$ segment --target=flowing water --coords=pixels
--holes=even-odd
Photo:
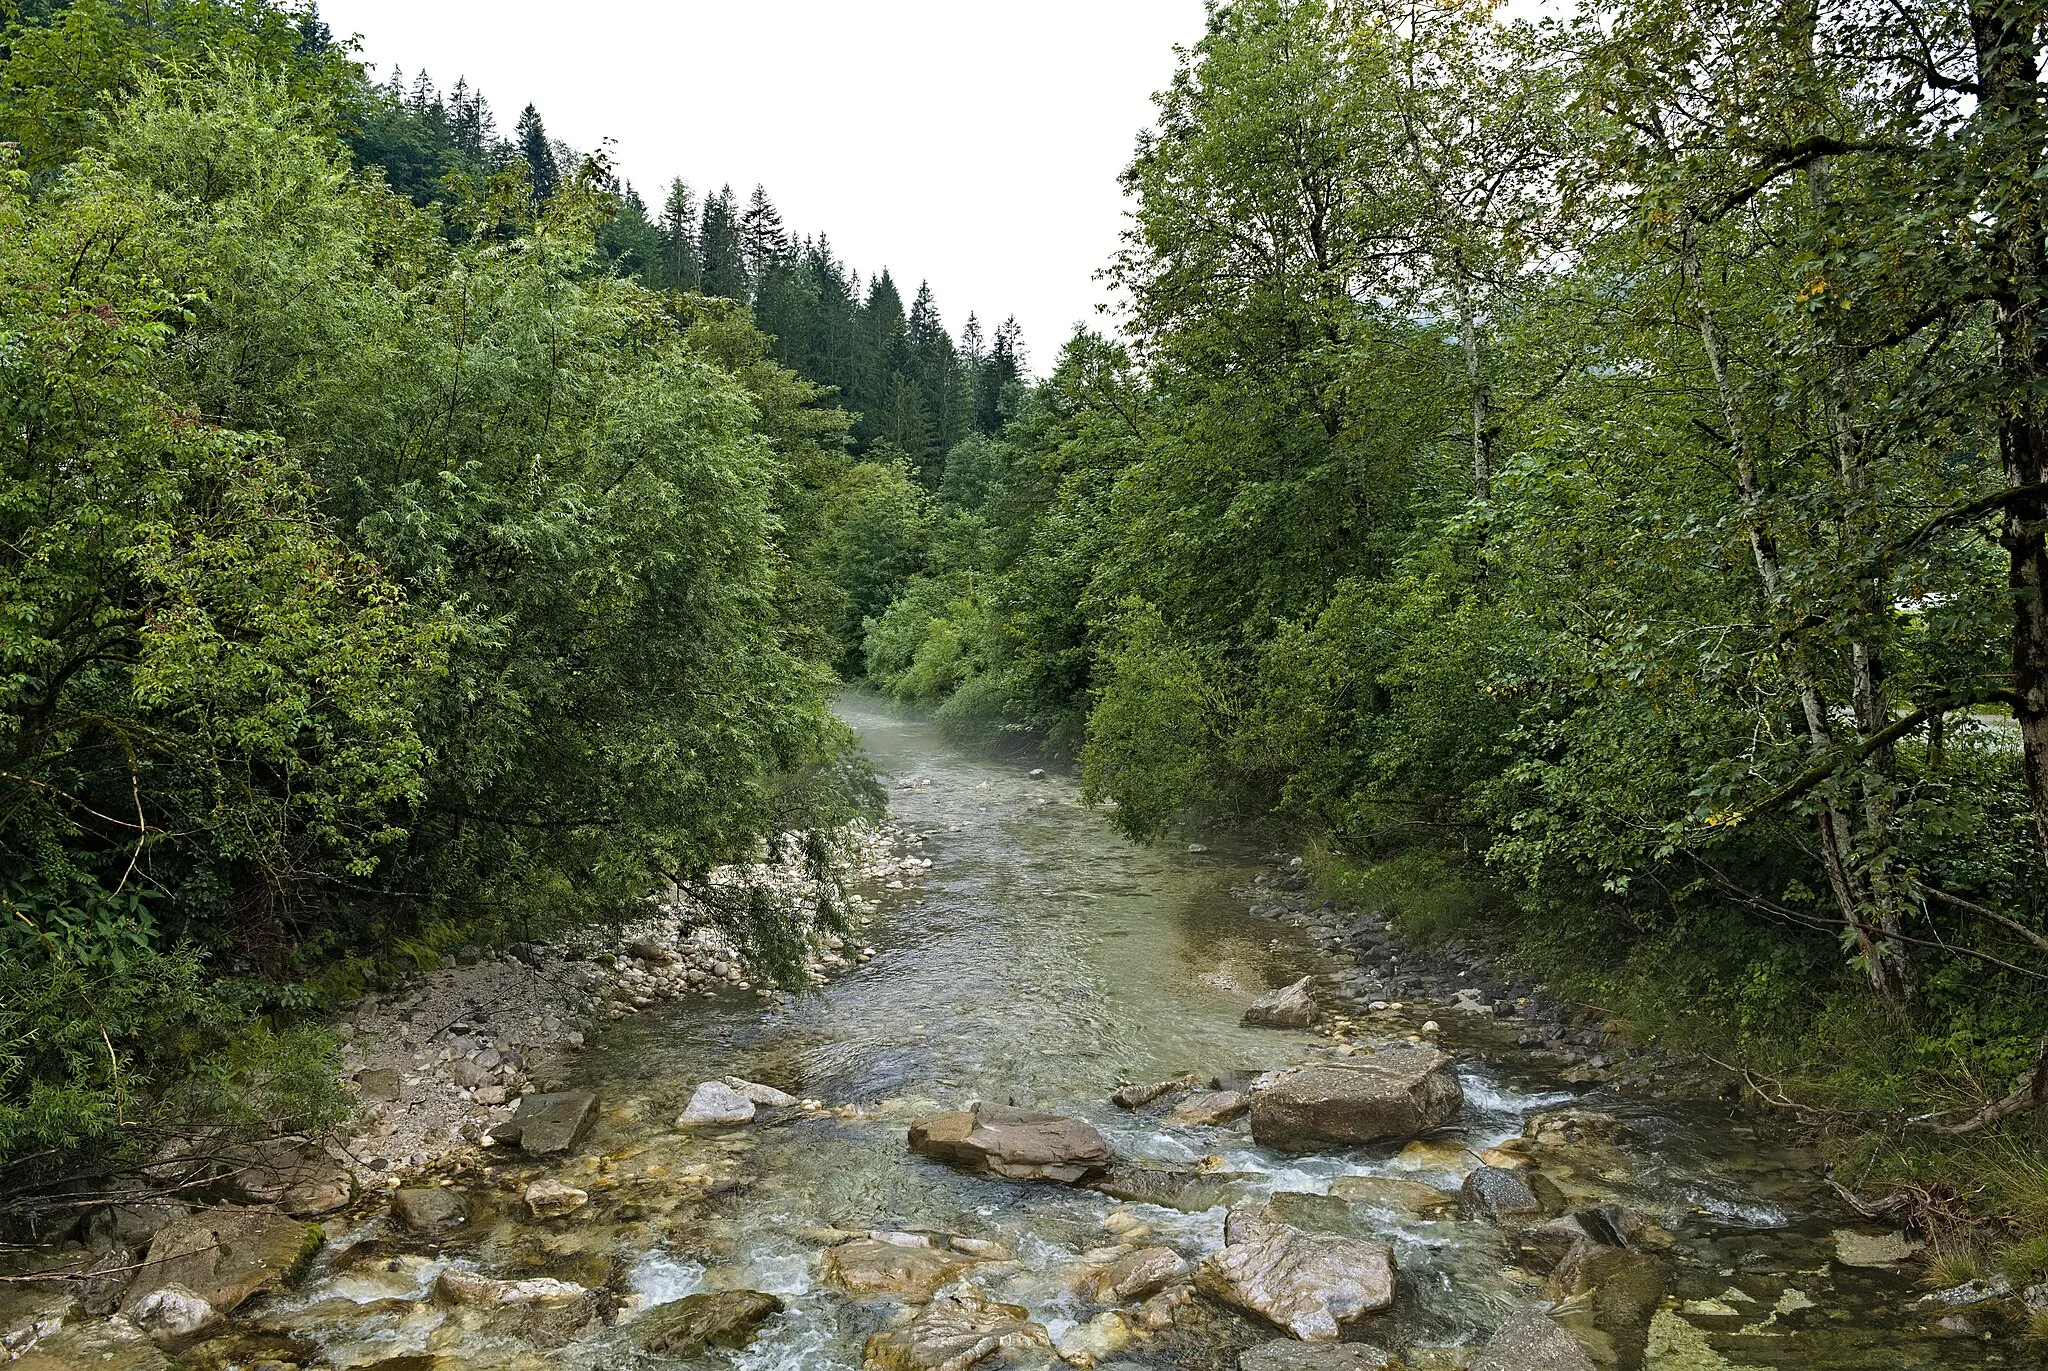
[[[508,1162],[472,1185],[472,1201],[493,1216],[442,1245],[406,1238],[375,1218],[337,1242],[311,1285],[269,1318],[281,1346],[342,1366],[608,1366],[662,1360],[629,1350],[633,1312],[704,1289],[751,1288],[778,1294],[789,1306],[747,1351],[711,1353],[709,1363],[746,1368],[858,1368],[864,1340],[898,1313],[889,1303],[857,1303],[821,1284],[821,1252],[830,1241],[876,1229],[994,1238],[1017,1255],[971,1277],[1062,1336],[1095,1311],[1069,1289],[1083,1254],[1128,1237],[1133,1220],[1192,1259],[1220,1245],[1224,1214],[1121,1204],[1092,1192],[971,1177],[907,1154],[906,1121],[972,1099],[1024,1104],[1089,1118],[1123,1157],[1207,1167],[1222,1175],[1220,1202],[1257,1204],[1278,1193],[1322,1195],[1340,1175],[1400,1176],[1454,1189],[1471,1153],[1521,1133],[1527,1115],[1580,1101],[1626,1119],[1625,1138],[1555,1167],[1567,1192],[1633,1205],[1675,1233],[1670,1284],[1646,1329],[1600,1332],[1596,1311],[1579,1311],[1594,1348],[1617,1366],[1866,1369],[2024,1364],[2013,1344],[1932,1329],[1909,1271],[1842,1265],[1834,1230],[1856,1226],[1826,1204],[1814,1159],[1707,1110],[1585,1094],[1513,1049],[1513,1026],[1445,1017],[1445,1046],[1470,1048],[1458,1145],[1293,1157],[1262,1150],[1236,1129],[1168,1130],[1156,1114],[1120,1112],[1105,1097],[1119,1082],[1287,1064],[1323,1045],[1313,1034],[1240,1027],[1243,1007],[1263,989],[1324,968],[1323,954],[1285,926],[1253,917],[1232,893],[1258,869],[1249,852],[1184,853],[1124,842],[1068,781],[948,747],[923,718],[856,696],[841,706],[893,784],[893,815],[935,864],[926,878],[887,898],[864,936],[875,958],[820,992],[778,1009],[741,994],[667,1007],[611,1027],[580,1060],[578,1085],[599,1092],[604,1113],[575,1159],[548,1167]],[[1540,1294],[1541,1280],[1517,1271],[1497,1228],[1365,1209],[1350,1215],[1396,1246],[1401,1284],[1396,1309],[1351,1332],[1424,1366],[1460,1366],[1514,1304]],[[548,1275],[611,1288],[623,1297],[618,1322],[549,1349],[459,1330],[424,1296],[446,1263],[499,1275]],[[1276,1336],[1258,1322],[1197,1302],[1177,1329],[1137,1340],[1100,1365],[1235,1368],[1239,1350]],[[669,1125],[698,1082],[733,1074],[825,1101],[830,1111],[758,1128],[678,1131]],[[518,1191],[535,1175],[554,1175],[592,1192],[580,1214],[539,1225],[517,1216]]]

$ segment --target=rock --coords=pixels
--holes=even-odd
[[[652,940],[636,940],[628,943],[626,949],[632,956],[651,965],[666,966],[674,964],[678,959],[673,950]]]
[[[1192,1212],[1204,1211],[1221,1203],[1228,1185],[1239,1178],[1234,1174],[1116,1164],[1101,1176],[1086,1183],[1086,1188],[1132,1203],[1145,1203]]]
[[[1189,1075],[1152,1083],[1122,1084],[1110,1097],[1112,1103],[1125,1110],[1135,1110],[1153,1102],[1166,1095],[1195,1089],[1200,1083],[1196,1077]]]
[[[1566,1109],[1535,1114],[1525,1121],[1524,1137],[1532,1141],[1552,1145],[1571,1145],[1610,1141],[1625,1131],[1623,1123],[1613,1115],[1586,1109]]]
[[[588,1200],[588,1193],[552,1178],[544,1178],[531,1183],[523,1193],[523,1199],[534,1218],[541,1219],[560,1217],[584,1207]]]
[[[391,1213],[399,1224],[410,1231],[424,1233],[461,1225],[469,1219],[466,1199],[458,1192],[449,1188],[433,1187],[429,1188],[406,1188],[395,1191],[390,1198]]]
[[[193,1292],[180,1286],[172,1285],[155,1289],[136,1302],[128,1315],[129,1321],[156,1340],[167,1341],[188,1336],[216,1323],[220,1316],[211,1304]]]
[[[984,1261],[1008,1261],[1013,1255],[1011,1249],[1001,1242],[989,1239],[957,1235],[950,1238],[951,1245],[954,1250]]]
[[[1575,1318],[1583,1318],[1610,1344],[1614,1357],[1623,1365],[1640,1365],[1647,1343],[1650,1324],[1664,1297],[1669,1273],[1663,1260],[1640,1251],[1583,1241],[1575,1244],[1551,1275],[1547,1293],[1554,1302],[1572,1302]]]
[[[1463,1106],[1463,1092],[1448,1054],[1425,1048],[1394,1048],[1339,1063],[1308,1064],[1263,1076],[1250,1095],[1252,1134],[1258,1144],[1301,1153],[1327,1146],[1349,1146],[1414,1137],[1451,1119]]]
[[[65,1283],[18,1282],[0,1286],[0,1365],[7,1358],[21,1356],[42,1339],[56,1333],[81,1310],[79,1296],[65,1287]]]
[[[6,1364],[8,1371],[146,1371],[169,1371],[171,1363],[142,1330],[123,1317],[71,1325],[42,1338],[32,1349]]]
[[[1316,1005],[1309,988],[1313,978],[1305,976],[1290,985],[1270,991],[1260,997],[1245,1011],[1242,1021],[1245,1025],[1298,1029],[1312,1026],[1315,1019]]]
[[[1232,1212],[1226,1222],[1225,1246],[1197,1267],[1196,1284],[1212,1296],[1266,1318],[1301,1340],[1336,1341],[1342,1325],[1391,1307],[1395,1296],[1394,1250],[1386,1244],[1329,1234],[1311,1233],[1240,1210]]]
[[[450,1267],[442,1269],[435,1281],[434,1295],[440,1302],[489,1314],[493,1331],[502,1335],[526,1338],[547,1345],[559,1345],[595,1319],[600,1309],[599,1293],[576,1283],[548,1278],[500,1281]]]
[[[1320,1345],[1293,1341],[1275,1341],[1246,1350],[1239,1357],[1239,1371],[1400,1371],[1402,1363],[1376,1348],[1363,1344]]]
[[[756,1105],[742,1093],[722,1081],[711,1081],[697,1086],[685,1110],[675,1121],[676,1127],[688,1127],[743,1124],[752,1121],[756,1112]]]
[[[1541,1306],[1529,1305],[1519,1309],[1494,1333],[1470,1371],[1595,1371],[1594,1365],[1573,1335],[1552,1321]]]
[[[765,1320],[784,1311],[785,1303],[774,1295],[749,1290],[702,1292],[650,1309],[633,1322],[630,1330],[633,1341],[645,1351],[686,1359],[701,1356],[708,1348],[743,1348],[751,1343]]]
[[[1331,1183],[1330,1195],[1348,1202],[1406,1215],[1421,1217],[1436,1217],[1459,1203],[1459,1197],[1421,1182],[1398,1178],[1350,1176],[1338,1178]]]
[[[1497,1223],[1510,1223],[1536,1218],[1542,1213],[1542,1204],[1529,1185],[1516,1172],[1484,1165],[1466,1177],[1459,1196],[1461,1212],[1465,1218],[1485,1218]]]
[[[962,1371],[1006,1350],[1051,1347],[1045,1328],[1029,1321],[1023,1307],[994,1302],[971,1286],[952,1296],[935,1299],[907,1326],[870,1336],[863,1350],[863,1371]]]
[[[912,1303],[924,1302],[979,1262],[973,1257],[928,1246],[907,1246],[871,1238],[860,1239],[827,1249],[824,1255],[824,1279],[854,1297],[892,1296]]]
[[[1177,1105],[1165,1119],[1167,1126],[1184,1127],[1219,1126],[1244,1116],[1249,1110],[1249,1101],[1243,1094],[1232,1091],[1212,1091],[1194,1094]]]
[[[1645,1251],[1662,1251],[1675,1242],[1670,1234],[1635,1211],[1615,1204],[1579,1210],[1535,1227],[1523,1230],[1517,1237],[1524,1263],[1537,1270],[1555,1269],[1576,1247],[1586,1244],[1598,1247],[1628,1248]]]
[[[746,1081],[736,1077],[725,1077],[723,1083],[755,1106],[770,1108],[791,1108],[801,1104],[801,1099],[774,1087]]]
[[[233,1152],[234,1169],[222,1188],[227,1198],[238,1204],[273,1207],[298,1217],[313,1217],[346,1206],[354,1197],[353,1187],[341,1166],[315,1143],[293,1138],[263,1139]]]
[[[1073,1326],[1055,1340],[1054,1349],[1060,1360],[1076,1368],[1095,1368],[1127,1348],[1137,1336],[1129,1317],[1118,1311],[1106,1311],[1085,1322]]]
[[[586,1092],[557,1092],[522,1096],[512,1119],[492,1127],[492,1139],[499,1143],[515,1143],[530,1155],[546,1155],[570,1150],[593,1119],[597,1103],[595,1096]]]
[[[1120,1304],[1142,1299],[1172,1284],[1189,1278],[1192,1270],[1186,1260],[1170,1248],[1155,1246],[1141,1249],[1120,1258],[1107,1266],[1094,1269],[1079,1283],[1077,1290],[1083,1297],[1100,1304]]]
[[[1961,1308],[2009,1297],[2014,1291],[2009,1279],[2000,1277],[1995,1279],[1976,1279],[1930,1293],[1915,1302],[1915,1307],[1924,1309]]]
[[[151,1242],[143,1267],[138,1272],[123,1312],[133,1311],[156,1290],[177,1286],[226,1315],[253,1295],[298,1279],[318,1251],[324,1236],[318,1227],[264,1211],[229,1209],[202,1210],[162,1229]]]
[[[368,1101],[394,1102],[400,1099],[402,1094],[402,1077],[400,1071],[394,1068],[379,1067],[360,1070],[354,1077],[362,1098]]]
[[[1908,1259],[1922,1250],[1924,1244],[1907,1239],[1903,1234],[1892,1232],[1877,1234],[1862,1233],[1844,1229],[1834,1231],[1835,1260],[1841,1265],[1862,1268],[1886,1267]]]
[[[477,1063],[469,1060],[457,1060],[450,1065],[449,1074],[454,1083],[461,1089],[474,1089],[483,1085],[490,1081],[490,1073]]]
[[[1107,1172],[1116,1158],[1098,1132],[1085,1121],[1016,1108],[978,1103],[971,1110],[935,1115],[913,1122],[908,1133],[910,1151],[966,1169],[1019,1180],[1053,1181],[1074,1184]]]

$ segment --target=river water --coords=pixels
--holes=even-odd
[[[388,1368],[661,1365],[629,1348],[634,1311],[709,1288],[763,1289],[788,1303],[751,1348],[706,1362],[765,1371],[858,1369],[864,1340],[899,1313],[890,1303],[857,1303],[821,1283],[821,1252],[830,1241],[876,1229],[993,1238],[1018,1258],[976,1270],[972,1279],[1062,1336],[1095,1311],[1069,1289],[1083,1254],[1131,1236],[1134,1222],[1193,1260],[1221,1243],[1223,1214],[1121,1204],[1096,1193],[965,1176],[906,1152],[907,1120],[975,1098],[1087,1117],[1123,1157],[1210,1168],[1230,1177],[1218,1200],[1253,1205],[1282,1193],[1322,1195],[1340,1175],[1396,1176],[1454,1188],[1472,1153],[1521,1134],[1528,1115],[1581,1103],[1625,1119],[1623,1140],[1556,1165],[1567,1192],[1636,1207],[1674,1233],[1669,1286],[1647,1328],[1610,1337],[1591,1310],[1575,1311],[1602,1360],[1626,1368],[1800,1367],[1821,1371],[2028,1364],[2011,1343],[1931,1328],[1912,1270],[1844,1265],[1837,1230],[1869,1229],[1828,1205],[1814,1159],[1703,1108],[1591,1095],[1514,1049],[1514,1023],[1443,1018],[1445,1047],[1472,1049],[1462,1071],[1468,1102],[1454,1145],[1293,1158],[1257,1148],[1236,1129],[1168,1130],[1157,1115],[1118,1111],[1105,1097],[1120,1082],[1285,1065],[1323,1045],[1313,1034],[1240,1027],[1244,1005],[1268,987],[1329,968],[1321,952],[1285,925],[1252,916],[1233,891],[1259,870],[1251,852],[1185,853],[1123,841],[1068,781],[954,749],[922,717],[858,696],[841,707],[892,784],[893,819],[924,839],[930,874],[887,896],[862,937],[876,955],[852,973],[790,1006],[767,1008],[749,994],[674,1004],[609,1027],[580,1061],[578,1085],[598,1092],[603,1114],[575,1159],[550,1167],[507,1164],[471,1178],[472,1203],[494,1216],[449,1243],[423,1245],[372,1221],[339,1239],[307,1288],[271,1316],[269,1327],[332,1364]],[[1541,1280],[1515,1270],[1501,1233],[1488,1224],[1369,1211],[1350,1215],[1396,1247],[1401,1280],[1396,1309],[1353,1331],[1418,1366],[1461,1366],[1510,1308],[1541,1293]],[[436,1272],[449,1262],[498,1276],[552,1275],[620,1293],[620,1320],[550,1349],[460,1332],[425,1298]],[[1274,1329],[1200,1301],[1176,1329],[1139,1339],[1098,1365],[1234,1370],[1240,1350],[1275,1337]],[[824,1101],[828,1111],[763,1128],[681,1131],[669,1126],[698,1082],[731,1074]],[[518,1190],[542,1174],[589,1189],[593,1203],[575,1216],[538,1225],[517,1217]]]

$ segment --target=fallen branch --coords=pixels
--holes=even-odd
[[[1952,1124],[1939,1122],[1943,1115],[1954,1111],[1940,1111],[1907,1119],[1903,1128],[1946,1136],[1959,1136],[1979,1132],[2029,1107],[2037,1109],[2048,1102],[2048,1036],[2044,1036],[2038,1050],[2036,1065],[2027,1082],[2003,1098],[1985,1105],[1964,1120]]]

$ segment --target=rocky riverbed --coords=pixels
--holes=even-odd
[[[0,1286],[0,1334],[26,1371],[58,1367],[430,1369],[722,1365],[744,1368],[1184,1367],[1212,1371],[1900,1368],[2039,1364],[2019,1325],[2048,1291],[1928,1290],[1915,1242],[1836,1205],[1815,1158],[1718,1099],[1719,1081],[1654,1052],[1630,1052],[1594,1012],[1494,968],[1475,947],[1420,954],[1374,913],[1318,904],[1306,869],[1290,854],[1139,848],[1120,840],[1064,779],[955,753],[917,717],[853,698],[846,711],[897,784],[891,829],[865,839],[854,893],[872,901],[855,937],[814,943],[811,994],[770,992],[689,911],[665,906],[621,940],[467,955],[398,995],[354,1007],[348,1068],[366,1098],[357,1129],[330,1151],[288,1143],[225,1204],[182,1211],[111,1205],[85,1215],[67,1247],[16,1261],[98,1268],[97,1276]]]

